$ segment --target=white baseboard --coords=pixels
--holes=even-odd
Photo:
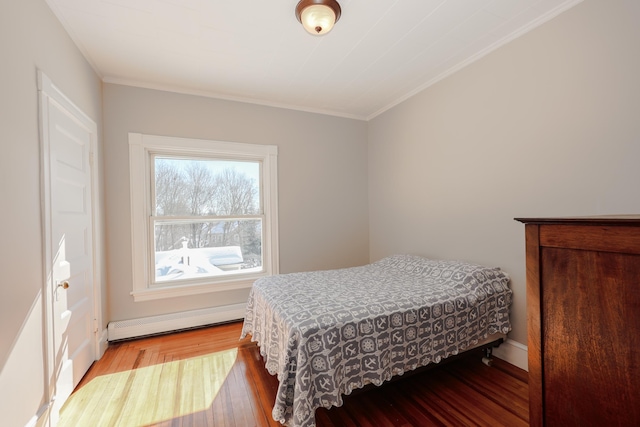
[[[128,320],[111,322],[108,325],[108,341],[112,341],[174,331],[230,321],[244,318],[246,303],[196,310],[148,317]]]
[[[42,426],[49,425],[49,412],[51,409],[53,401],[51,401],[46,403],[39,408],[37,412],[25,425],[25,427],[37,427]]]
[[[98,344],[98,353],[96,359],[97,360],[101,358],[104,354],[108,346],[108,328],[107,330],[106,328],[102,330]]]
[[[492,355],[506,361],[528,372],[528,351],[527,346],[515,341],[508,339],[498,347],[493,349]]]

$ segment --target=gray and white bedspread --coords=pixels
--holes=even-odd
[[[285,274],[260,279],[255,282],[250,293],[241,338],[250,334],[260,347],[268,372],[278,378],[279,386],[272,414],[274,419],[288,426],[310,427],[315,425],[315,409],[321,407],[342,406],[342,396],[371,383],[379,385],[394,376],[459,353],[490,335],[510,331],[509,309],[512,299],[508,276],[498,268],[490,268],[454,261],[431,260],[416,256],[394,255],[365,266],[325,271]]]

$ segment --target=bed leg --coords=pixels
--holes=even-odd
[[[485,353],[485,355],[482,359],[482,361],[485,365],[490,366],[492,366],[493,361],[492,354],[492,347],[488,347],[484,349]]]

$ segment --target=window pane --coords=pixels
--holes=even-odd
[[[155,157],[155,216],[214,216],[249,215],[261,213],[260,199],[260,162],[253,162]]]
[[[204,278],[214,276],[262,271],[262,221],[258,219],[212,221],[202,222],[155,222],[155,282],[175,280]]]

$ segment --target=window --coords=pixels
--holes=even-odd
[[[138,301],[250,287],[257,278],[278,273],[277,217],[277,147],[270,146],[155,136],[130,133],[129,137],[130,155],[133,270],[133,297]]]

